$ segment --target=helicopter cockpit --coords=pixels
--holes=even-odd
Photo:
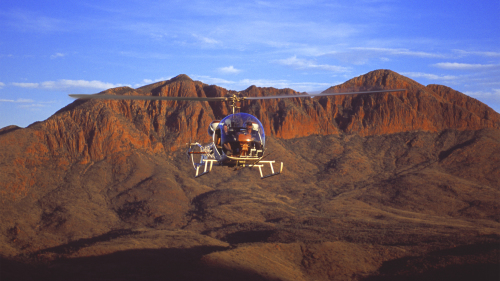
[[[263,127],[260,121],[255,117],[246,113],[238,113],[236,114],[229,115],[220,121],[218,128],[221,133],[221,137],[220,146],[224,154],[229,157],[259,158],[263,155],[265,143],[265,135]]]

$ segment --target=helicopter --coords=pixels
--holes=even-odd
[[[213,166],[242,167],[258,167],[261,179],[263,179],[281,174],[283,171],[283,161],[279,165],[279,169],[274,169],[275,160],[262,160],[268,155],[264,155],[265,150],[266,138],[264,129],[260,120],[251,114],[240,112],[235,112],[241,102],[248,100],[279,99],[290,98],[311,98],[336,95],[345,95],[379,93],[407,91],[404,89],[395,89],[393,90],[378,90],[355,92],[310,94],[306,93],[294,95],[278,95],[258,97],[250,97],[244,96],[239,92],[222,97],[178,97],[156,96],[115,95],[97,94],[92,95],[82,94],[71,94],[70,97],[78,99],[102,99],[125,100],[158,100],[181,101],[213,101],[228,102],[232,109],[232,113],[221,119],[212,121],[208,128],[208,134],[212,138],[212,142],[207,144],[201,144],[197,142],[193,142],[188,143],[188,147],[187,154],[191,161],[195,170],[195,179],[207,174],[212,171]],[[270,165],[271,173],[264,175],[262,168],[266,165]]]

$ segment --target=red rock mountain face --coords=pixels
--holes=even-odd
[[[408,78],[388,70],[378,70],[352,79],[340,85],[327,89],[324,93],[331,93],[354,90],[401,89],[407,89],[407,92],[348,96],[338,96],[332,99],[322,98],[321,102],[343,131],[349,133],[355,133],[365,136],[370,135],[389,134],[398,132],[419,131],[437,132],[446,129],[469,130],[475,130],[483,128],[500,128],[500,115],[484,104],[474,99],[452,89],[441,85],[430,85],[426,87]]]
[[[256,169],[216,167],[210,174],[197,179],[184,151],[185,143],[194,140],[208,142],[207,128],[211,122],[228,114],[229,105],[217,102],[77,100],[44,121],[22,128],[11,126],[0,129],[0,260],[3,280],[109,280],[127,280],[135,276],[148,280],[260,280],[443,280],[497,280],[500,236],[500,168],[500,115],[482,103],[444,86],[432,85],[426,87],[391,71],[377,70],[330,89],[326,92],[405,88],[407,92],[255,101],[242,104],[241,111],[258,116],[265,128],[270,159],[286,163],[283,175],[261,180]],[[107,90],[103,94],[207,97],[223,96],[234,93],[222,88],[193,81],[184,74],[172,79],[135,89],[124,87]],[[290,89],[257,88],[253,86],[241,93],[250,96],[298,94]]]
[[[5,184],[0,187],[1,197],[18,199],[24,197],[35,183],[50,186],[51,182],[40,183],[37,178],[50,171],[52,181],[57,182],[71,163],[85,164],[99,161],[108,156],[137,149],[150,153],[166,153],[180,149],[191,139],[207,143],[210,139],[206,132],[210,121],[223,118],[228,112],[228,105],[217,102],[84,100],[77,100],[44,121],[35,123],[24,129],[9,127],[0,130],[0,159],[2,168],[1,179]],[[286,139],[317,135],[357,134],[365,136],[414,131],[438,132],[445,129],[474,130],[485,128],[500,128],[500,115],[480,102],[445,86],[433,85],[425,86],[389,70],[377,70],[350,80],[341,85],[330,88],[324,92],[381,89],[407,89],[407,92],[360,95],[347,95],[317,98],[302,98],[254,101],[243,104],[241,110],[254,115],[261,120],[267,134]],[[193,81],[184,74],[172,79],[135,89],[123,87],[106,90],[102,94],[202,97],[224,96],[231,91],[215,86]],[[295,95],[296,91],[289,89],[260,88],[252,86],[241,93],[248,96]]]

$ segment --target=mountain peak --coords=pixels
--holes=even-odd
[[[169,80],[169,82],[186,81],[193,81],[188,75],[184,74],[181,74]]]
[[[220,102],[158,101],[77,100],[49,118],[25,128],[10,126],[0,129],[0,262],[8,280],[50,279],[77,275],[82,279],[122,280],[140,274],[142,279],[223,280],[245,279],[330,280],[332,271],[338,279],[399,279],[407,277],[438,279],[450,269],[458,267],[470,268],[469,279],[493,276],[498,266],[490,262],[498,252],[494,250],[500,241],[498,203],[500,180],[500,115],[478,101],[447,87],[436,85],[425,86],[389,70],[376,70],[331,88],[342,90],[353,88],[404,88],[403,92],[380,93],[304,98],[248,100],[241,104],[241,111],[257,116],[266,132],[266,156],[286,164],[285,174],[262,181],[254,168],[232,169],[218,167],[203,179],[193,179],[194,171],[182,149],[188,141],[211,142],[207,129],[212,122],[229,114],[229,104]],[[183,97],[220,97],[229,94],[226,89],[192,80],[185,74],[136,89],[123,87],[106,90],[105,94]],[[251,86],[241,94],[254,97],[296,94],[293,90]],[[414,271],[401,271],[397,266],[401,261]],[[152,265],[139,272],[134,265]],[[359,261],[344,256],[365,257]],[[268,260],[281,262],[278,268]],[[434,267],[437,255],[440,267]]]

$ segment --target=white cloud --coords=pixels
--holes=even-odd
[[[7,13],[5,13],[8,24],[20,30],[25,31],[48,32],[54,32],[67,30],[68,26],[70,23],[62,20],[41,15],[37,12],[26,11],[17,9],[18,10],[12,10]]]
[[[201,81],[206,84],[222,86],[233,85],[237,83],[237,82],[219,78],[216,78],[208,76],[196,76],[196,75],[192,77],[194,78],[192,79]]]
[[[320,89],[324,90],[325,89],[333,85],[334,84],[327,83],[305,82],[294,82],[287,80],[278,80],[256,79],[243,79],[238,82],[238,84],[247,86],[244,88],[254,85],[258,87],[272,87],[280,89],[287,88],[292,89],[296,91],[308,91]]]
[[[222,43],[212,38],[210,38],[202,36],[196,34],[192,34],[193,38],[194,37],[203,43],[209,45],[217,45]]]
[[[299,69],[318,69],[335,72],[349,72],[350,70],[349,68],[345,67],[331,65],[325,64],[318,64],[314,61],[312,60],[300,59],[295,56],[286,59],[276,60],[277,63]]]
[[[5,99],[0,99],[0,102],[4,102],[21,103],[29,103],[34,102],[33,100],[29,99],[19,99],[15,100]]]
[[[365,47],[353,47],[352,50],[368,51],[377,52],[389,55],[401,55],[418,57],[427,58],[442,58],[446,57],[445,55],[441,54],[433,53],[418,51],[412,51],[407,49],[399,48],[401,49],[389,48],[385,48]]]
[[[458,78],[457,76],[449,75],[440,76],[435,74],[424,73],[418,72],[404,72],[400,74],[414,78],[424,78],[432,80],[454,80]]]
[[[168,54],[153,52],[127,52],[121,51],[123,52],[119,52],[119,54],[124,56],[129,57],[140,59],[154,59],[163,60],[172,58],[172,55]]]
[[[12,85],[23,88],[38,88],[39,84],[40,83],[19,83],[13,82]]]
[[[235,68],[231,65],[232,66],[218,68],[218,71],[224,74],[237,74],[241,72],[241,70]]]
[[[484,69],[498,67],[498,65],[490,64],[475,64],[457,63],[446,62],[442,63],[437,63],[432,65],[439,68],[457,70],[469,70]]]
[[[485,52],[477,51],[468,51],[455,49],[453,51],[463,56],[468,55],[476,55],[490,57],[500,57],[500,52],[484,51]]]
[[[64,79],[56,81],[47,81],[40,83],[13,83],[11,84],[18,87],[27,88],[32,88],[52,90],[59,90],[79,88],[96,89],[106,89],[113,88],[121,86],[125,86],[126,85],[108,83],[96,80],[89,81],[83,80],[71,80]]]
[[[0,82],[0,89],[4,87],[6,85],[2,82]]]
[[[17,107],[22,108],[40,108],[47,107],[47,105],[45,104],[38,103],[34,103],[32,104],[24,104]]]
[[[500,102],[500,89],[492,89],[492,91],[490,92],[480,91],[470,92],[472,91],[464,92],[464,94],[480,99],[482,98],[485,99],[494,99]]]
[[[217,78],[206,76],[193,76],[195,80],[199,80],[207,84],[214,84],[228,89],[237,90],[243,90],[253,85],[260,87],[273,87],[278,89],[289,88],[298,91],[309,91],[321,89],[321,91],[333,85],[340,84],[340,82],[336,83],[328,83],[306,82],[292,82],[288,80],[279,80],[257,79],[242,79],[238,81],[234,81]]]
[[[72,88],[86,88],[105,89],[112,88],[120,86],[121,85],[117,85],[110,83],[103,82],[95,80],[90,81],[82,80],[63,80],[65,79],[57,81],[56,82],[52,81],[43,82],[42,85],[43,88],[51,89]]]
[[[154,79],[143,79],[142,83],[135,84],[134,87],[136,87],[136,88],[151,84],[162,81],[167,81],[174,77],[170,77],[166,78],[164,77],[160,77],[162,78]]]
[[[463,93],[467,95],[477,99],[486,104],[496,111],[500,113],[500,88],[498,89],[493,89],[490,91],[479,91],[471,92],[473,91],[465,92]]]
[[[60,57],[64,57],[66,55],[62,53],[57,53],[55,54],[50,56],[51,59],[55,59]]]

